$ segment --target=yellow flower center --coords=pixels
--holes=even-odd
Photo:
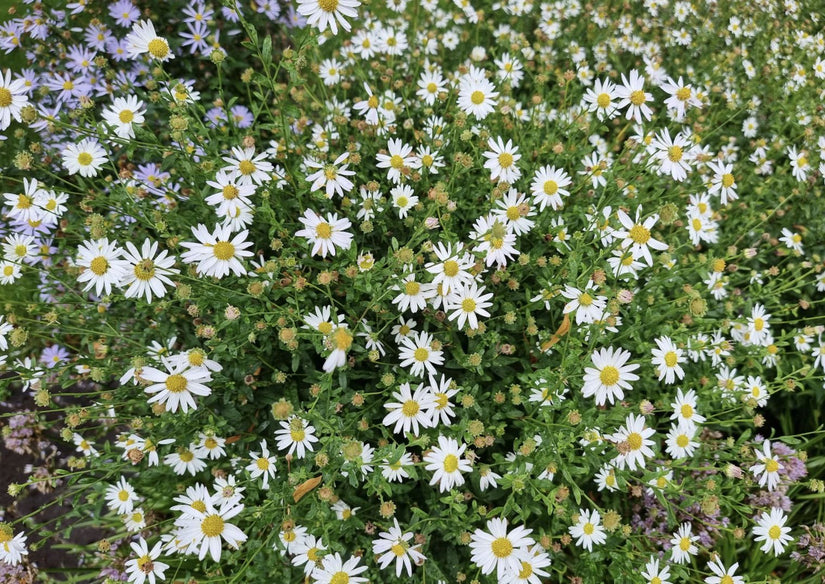
[[[347,351],[351,346],[353,341],[353,337],[346,327],[338,327],[333,334],[333,343],[338,350]]]
[[[510,167],[513,163],[513,155],[507,152],[502,152],[504,153],[499,154],[498,159],[499,163],[502,168],[506,168]]]
[[[685,418],[690,418],[692,417],[694,412],[693,407],[689,404],[683,404],[681,407],[680,412],[681,410],[681,415]]]
[[[722,181],[722,183],[723,187],[728,188],[732,186],[734,184],[735,180],[733,175],[729,173],[723,174]]]
[[[93,157],[87,152],[82,152],[78,154],[77,161],[81,166],[87,166],[91,164]]]
[[[154,57],[158,59],[162,59],[167,56],[169,52],[169,48],[168,43],[163,38],[157,37],[150,41],[147,46],[149,53]]]
[[[765,463],[765,467],[766,471],[770,473],[777,472],[779,468],[779,464],[777,460],[773,459],[766,459]]]
[[[201,526],[202,533],[207,537],[216,537],[221,535],[224,530],[224,520],[220,515],[212,514],[203,519]]]
[[[454,260],[447,260],[444,264],[444,274],[449,277],[454,277],[458,274],[459,270],[459,264]]]
[[[702,228],[702,223],[700,219],[695,217],[692,221],[692,226],[693,230],[699,232]]]
[[[658,477],[656,480],[656,486],[659,488],[664,488],[667,484],[667,478],[663,476],[662,477]]]
[[[778,525],[774,525],[768,530],[768,534],[771,539],[776,540],[780,538],[781,536],[781,529]]]
[[[411,400],[407,400],[402,407],[402,412],[405,417],[412,417],[419,413],[420,407],[417,401]]]
[[[551,196],[556,193],[557,193],[559,188],[556,182],[552,180],[547,180],[543,186],[543,190],[545,194]]]
[[[238,196],[239,192],[238,188],[233,185],[225,185],[222,190],[222,195],[226,200],[230,200],[234,199]]]
[[[394,555],[398,556],[396,557],[401,557],[405,555],[406,551],[405,546],[400,543],[396,543],[390,548]]]
[[[165,383],[167,390],[173,393],[180,393],[186,390],[187,384],[187,379],[183,375],[177,374],[173,374],[168,377]]]
[[[10,90],[4,87],[0,87],[0,107],[9,107],[12,103],[12,94]]]
[[[264,458],[258,458],[256,462],[256,465],[258,469],[263,470],[265,471],[269,469],[270,465],[270,463],[268,459]]]
[[[429,357],[429,350],[423,347],[418,347],[414,352],[414,357],[417,361],[421,362],[425,362]]]
[[[390,164],[392,168],[397,169],[402,169],[404,161],[400,155],[396,154],[391,156],[390,160]]]
[[[22,244],[18,244],[14,249],[15,254],[20,257],[22,257],[26,255],[28,251],[28,247]]]
[[[479,90],[475,90],[477,91],[473,91],[470,97],[472,104],[479,105],[484,102],[485,96],[483,92]]]
[[[505,537],[500,537],[492,542],[491,546],[493,554],[498,558],[503,558],[507,557],[511,554],[513,550],[513,546],[511,542]]]
[[[367,102],[369,107],[369,108],[374,109],[378,107],[379,103],[377,96],[373,95],[371,96],[370,96]]]
[[[475,301],[471,298],[467,298],[462,301],[462,310],[465,312],[470,313],[475,311],[477,306]]]
[[[610,105],[611,101],[610,96],[606,93],[602,93],[597,96],[596,102],[599,108],[606,108]]]
[[[132,111],[127,109],[123,109],[119,114],[118,117],[121,122],[125,124],[131,123],[134,119],[134,115]]]
[[[218,259],[224,261],[228,260],[233,257],[235,253],[235,249],[233,244],[229,242],[223,241],[219,241],[214,245],[213,252],[214,256]]]
[[[662,581],[657,575],[650,580],[650,584],[662,584]]]
[[[798,158],[797,163],[798,168],[802,168],[808,165],[808,161],[806,157],[802,156]]]
[[[29,208],[33,205],[33,200],[29,197],[23,194],[20,194],[15,208],[24,210]]]
[[[689,438],[684,434],[680,434],[676,439],[676,443],[680,448],[684,448],[688,446],[689,442]]]
[[[90,268],[93,273],[98,276],[101,276],[107,272],[109,264],[105,257],[99,256],[93,259],[90,263]]]
[[[650,232],[647,228],[640,224],[636,224],[629,232],[629,236],[636,244],[643,245],[647,243],[651,237]]]
[[[458,468],[459,464],[458,458],[452,454],[448,454],[444,459],[443,464],[443,470],[449,473],[455,472]]]
[[[290,434],[291,439],[295,442],[301,442],[305,439],[306,433],[302,428],[299,429],[291,429]]]
[[[414,281],[410,281],[405,284],[405,292],[407,295],[414,296],[418,294],[420,290],[420,284]]]
[[[197,500],[192,502],[190,506],[194,509],[202,513],[206,511],[206,506],[204,502],[200,500]]]
[[[433,165],[434,161],[433,157],[431,155],[427,154],[421,158],[421,160],[423,165],[427,167],[431,167]]]
[[[593,299],[591,295],[587,292],[583,292],[579,297],[578,301],[580,305],[585,307],[589,306],[593,303]]]
[[[435,83],[431,82],[426,86],[426,90],[430,93],[435,93],[437,90],[437,86]]]
[[[631,450],[639,450],[643,444],[643,440],[642,435],[636,432],[632,432],[634,433],[630,433],[627,439],[627,442]]]
[[[436,409],[444,409],[448,404],[448,397],[446,393],[437,392],[435,396],[437,407]]]
[[[679,146],[674,145],[668,148],[668,158],[670,161],[675,163],[680,161],[683,156],[683,149]]]
[[[606,386],[610,386],[614,385],[618,382],[619,378],[619,370],[615,367],[610,365],[606,365],[601,371],[599,377],[602,384]]]
[[[255,172],[256,168],[254,164],[249,160],[243,160],[239,162],[239,168],[240,172],[244,175],[249,175]]]
[[[331,333],[333,329],[333,326],[331,322],[326,321],[319,324],[317,328],[318,328],[318,331],[325,335],[327,335]]]
[[[296,533],[292,530],[286,530],[283,534],[283,540],[288,543],[291,542],[295,541],[297,537]]]
[[[764,320],[761,318],[757,318],[755,319],[754,320],[754,330],[758,332],[759,331],[761,331],[764,327]]]
[[[688,100],[691,96],[691,89],[686,87],[682,87],[676,91],[676,96],[678,100],[683,101]]]
[[[64,90],[69,91],[71,91],[74,87],[74,83],[70,80],[65,80],[62,86]]]
[[[630,102],[635,106],[639,106],[645,103],[646,97],[644,91],[640,90],[634,90],[630,95]]]
[[[208,449],[211,450],[217,447],[218,443],[215,439],[210,437],[211,438],[207,438],[204,442],[204,446]]]
[[[154,570],[154,566],[149,555],[144,555],[137,559],[137,564],[138,570],[146,574],[152,573]]]
[[[690,549],[691,545],[691,540],[687,537],[682,537],[679,542],[679,546],[681,550],[686,552]]]
[[[313,562],[317,562],[319,558],[319,552],[320,550],[316,547],[314,547],[308,550],[307,550],[306,554],[308,559]]]
[[[134,267],[134,274],[136,278],[143,281],[147,281],[152,279],[155,273],[154,264],[151,259],[144,259],[136,264]]]
[[[408,206],[409,200],[407,197],[403,196],[399,196],[396,201],[397,205],[402,209]]]
[[[734,582],[733,578],[729,575],[725,574],[720,580],[720,584],[734,584]]]
[[[125,489],[118,491],[118,499],[123,502],[127,501],[129,498],[129,493]]]
[[[350,579],[348,573],[341,571],[339,571],[332,576],[330,580],[330,584],[348,584]],[[322,2],[327,1],[327,2],[332,1],[337,5],[337,0],[321,0]]]
[[[7,276],[12,276],[14,272],[14,268],[10,265],[6,265],[3,269],[3,275],[9,277]]]
[[[321,222],[315,227],[316,236],[320,239],[330,239],[332,234],[332,228],[330,224],[325,222]]]
[[[520,217],[520,211],[518,206],[512,206],[507,208],[506,212],[506,216],[508,220],[513,221],[517,221]]]
[[[677,364],[678,360],[677,354],[673,351],[668,351],[664,357],[664,361],[665,365],[669,368],[673,368]]]

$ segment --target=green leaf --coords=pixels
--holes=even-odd
[[[263,42],[262,51],[262,57],[265,64],[271,63],[272,51],[272,41],[271,36],[267,35]]]

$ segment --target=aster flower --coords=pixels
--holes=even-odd
[[[174,413],[180,408],[185,414],[190,409],[198,409],[193,395],[204,397],[211,394],[211,390],[206,384],[213,379],[208,370],[201,367],[192,367],[187,363],[179,363],[174,364],[164,357],[161,361],[166,369],[166,373],[153,367],[145,367],[140,370],[140,377],[153,383],[145,388],[145,393],[156,394],[147,401],[151,404],[156,403],[164,404],[167,411]]]
[[[322,33],[329,28],[333,35],[338,34],[339,25],[345,31],[350,32],[351,26],[345,18],[355,18],[357,14],[357,9],[361,4],[359,0],[298,0],[298,13],[307,18],[307,24],[315,27]]]
[[[306,209],[303,216],[298,219],[305,227],[296,232],[296,236],[303,237],[313,244],[311,255],[320,254],[322,258],[328,255],[336,256],[336,247],[349,250],[354,235],[346,231],[351,227],[351,222],[347,218],[338,219],[337,213],[328,213],[326,219],[310,209]]]
[[[223,278],[231,272],[238,276],[242,276],[248,273],[241,262],[241,258],[253,256],[253,252],[246,250],[254,244],[246,239],[249,233],[246,229],[233,236],[230,227],[226,226],[216,225],[213,233],[210,233],[205,225],[200,224],[191,230],[198,242],[181,242],[181,246],[190,250],[181,255],[181,260],[187,263],[197,263],[197,273],[201,276],[210,276],[218,278]]]
[[[95,294],[99,296],[103,293],[107,295],[111,294],[112,286],[119,285],[128,272],[128,262],[122,259],[123,251],[118,245],[116,241],[109,242],[107,238],[84,242],[78,249],[77,267],[85,268],[78,277],[78,282],[85,283],[84,292],[95,287]]]
[[[459,445],[455,439],[439,435],[438,440],[438,446],[434,446],[424,455],[425,469],[434,472],[429,484],[433,485],[438,484],[440,493],[447,492],[455,486],[462,486],[465,482],[462,472],[471,472],[472,468],[470,460],[460,458],[466,449],[466,444]]]
[[[580,509],[578,519],[576,523],[568,528],[570,535],[577,540],[575,544],[591,552],[593,544],[602,545],[606,540],[606,534],[604,528],[600,522],[601,517],[597,510],[588,511],[584,509]]]
[[[137,22],[133,25],[132,30],[126,37],[127,49],[131,58],[134,59],[144,54],[149,54],[147,55],[162,62],[175,58],[166,39],[157,35],[153,23],[150,21],[146,20]]]
[[[772,551],[775,556],[781,555],[785,548],[794,538],[789,535],[791,528],[784,526],[788,518],[781,509],[773,507],[769,512],[763,512],[757,521],[757,525],[753,529],[754,541],[763,543],[760,551],[767,552]]]
[[[408,576],[412,576],[412,562],[419,566],[427,559],[420,551],[420,545],[410,545],[409,541],[414,537],[412,532],[403,533],[397,521],[394,517],[394,526],[386,532],[379,532],[379,538],[372,542],[373,553],[378,556],[379,568],[384,569],[395,561],[395,567],[396,577],[400,577],[402,569],[406,569]]]
[[[528,550],[536,542],[528,535],[533,531],[522,526],[515,527],[508,532],[508,524],[505,518],[494,518],[487,521],[487,532],[477,529],[472,534],[470,543],[471,553],[471,559],[481,570],[482,574],[489,574],[495,571],[499,582],[503,579],[507,573],[518,573],[521,568],[521,562],[529,557]]]

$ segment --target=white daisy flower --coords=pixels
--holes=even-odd
[[[110,510],[114,511],[118,514],[124,514],[129,513],[133,510],[135,502],[137,502],[138,498],[133,487],[127,482],[125,477],[122,475],[117,483],[108,487],[105,494],[105,499]]]
[[[470,472],[472,468],[470,460],[460,458],[467,447],[465,443],[459,446],[457,440],[439,435],[438,440],[438,446],[433,447],[429,452],[424,455],[425,469],[434,472],[430,485],[438,484],[440,493],[449,491],[455,486],[461,486],[466,482],[461,472]]]
[[[8,208],[6,212],[7,217],[11,219],[16,219],[22,222],[35,222],[41,220],[43,213],[41,208],[36,205],[36,201],[44,190],[40,184],[36,179],[30,179],[23,177],[23,193],[4,193],[5,202]]]
[[[695,425],[681,424],[673,424],[665,439],[666,451],[674,460],[691,457],[700,444],[694,440],[697,427]]]
[[[208,501],[203,511],[191,507],[184,510],[184,515],[181,519],[182,523],[178,533],[181,540],[187,542],[191,542],[190,547],[198,552],[198,559],[203,560],[208,552],[216,563],[220,561],[222,542],[225,541],[232,549],[238,549],[240,545],[247,540],[247,536],[239,528],[227,521],[240,514],[245,505],[224,503],[217,509]]]
[[[454,288],[448,297],[445,310],[449,312],[448,320],[452,321],[457,319],[458,328],[463,330],[466,323],[470,329],[478,329],[478,316],[489,317],[490,313],[486,309],[493,305],[489,300],[493,297],[493,293],[484,294],[484,286],[479,287],[474,280],[469,284]]]
[[[159,540],[150,551],[146,540],[141,536],[137,542],[131,542],[130,546],[132,550],[137,557],[127,561],[125,565],[125,569],[130,581],[136,584],[143,584],[148,580],[149,584],[156,584],[156,579],[165,580],[164,572],[170,567],[167,564],[157,561],[161,554],[163,543]]]
[[[431,375],[436,375],[436,370],[435,366],[444,364],[443,351],[433,349],[434,337],[429,333],[423,331],[402,339],[399,354],[400,363],[401,367],[410,367],[410,374],[417,377],[424,377],[425,370]]]
[[[703,423],[707,419],[696,411],[697,403],[696,392],[692,389],[684,393],[682,389],[678,389],[675,401],[670,404],[674,411],[669,419],[678,421],[675,423],[686,425],[695,425]]]
[[[411,454],[405,452],[395,461],[390,463],[390,459],[385,459],[381,467],[382,476],[390,482],[400,482],[404,479],[409,478],[410,476],[404,467],[409,467],[414,464]]]
[[[618,217],[625,230],[616,230],[615,236],[623,241],[621,245],[623,249],[629,249],[635,259],[643,259],[648,266],[654,265],[649,248],[662,252],[668,248],[666,244],[652,237],[650,231],[659,219],[657,214],[652,215],[642,222],[640,221],[641,207],[638,207],[636,215],[636,221],[632,220],[624,211],[618,209]]]
[[[680,365],[684,361],[683,356],[683,351],[677,347],[670,338],[666,336],[655,338],[657,348],[652,350],[653,357],[651,363],[657,368],[659,381],[664,380],[666,384],[673,384],[677,378],[681,381],[684,377],[684,371]]]
[[[518,152],[518,147],[514,145],[510,139],[505,144],[500,136],[495,139],[491,137],[488,140],[488,146],[490,150],[483,153],[486,160],[483,167],[489,169],[491,174],[491,180],[498,180],[512,185],[521,177],[521,171],[516,164],[522,156]]]
[[[428,428],[431,424],[430,408],[434,407],[434,398],[423,384],[419,384],[413,393],[409,383],[405,382],[399,386],[399,391],[393,392],[392,396],[396,401],[387,402],[384,406],[389,412],[382,420],[383,425],[390,427],[394,424],[393,433],[411,433],[415,436],[419,436],[419,427]]]
[[[347,177],[355,175],[354,171],[348,170],[348,166],[345,162],[349,156],[349,152],[345,152],[331,163],[324,163],[310,159],[306,161],[306,166],[310,168],[315,168],[319,170],[307,176],[307,181],[311,183],[311,189],[314,191],[324,188],[327,198],[332,198],[334,194],[341,196],[351,191],[355,184]]]
[[[270,162],[266,161],[267,153],[263,152],[256,155],[254,147],[241,148],[236,146],[232,148],[229,156],[224,156],[222,160],[229,165],[221,169],[227,173],[241,185],[248,185],[252,184],[260,186],[270,181],[274,167]]]
[[[622,84],[616,87],[616,95],[620,100],[617,106],[618,110],[627,107],[626,118],[635,120],[637,124],[642,124],[642,117],[649,121],[652,116],[652,111],[648,105],[654,100],[652,94],[644,92],[644,79],[635,69],[630,72],[630,76],[629,80],[622,73]]]
[[[168,43],[166,39],[157,35],[152,21],[144,20],[134,24],[131,32],[127,35],[125,41],[129,55],[133,60],[143,54],[148,54],[153,58],[162,61],[173,59],[174,55],[171,51]]]
[[[499,582],[509,573],[518,573],[521,568],[521,562],[529,557],[528,550],[536,542],[528,535],[533,531],[522,526],[515,527],[508,532],[508,524],[506,518],[494,518],[487,521],[487,532],[477,528],[471,537],[470,546],[471,550],[471,561],[481,569],[481,573],[486,575],[495,571]]]
[[[191,444],[187,447],[179,447],[176,451],[169,454],[164,457],[164,464],[171,467],[177,475],[182,475],[188,473],[194,477],[197,473],[206,468],[206,462],[196,454],[197,448],[196,444]]]
[[[427,263],[425,267],[429,273],[434,274],[432,285],[440,285],[444,295],[448,294],[455,288],[470,283],[475,279],[468,270],[475,264],[471,255],[464,251],[463,244],[459,243],[454,251],[451,243],[444,244],[440,241],[433,246],[433,252],[439,261]]]
[[[127,98],[115,97],[112,105],[103,110],[102,115],[104,121],[115,129],[115,134],[119,137],[127,140],[135,138],[134,127],[135,124],[142,124],[145,120],[145,104],[135,96],[128,96]]]
[[[597,405],[604,405],[608,400],[612,405],[616,399],[620,400],[624,399],[624,390],[631,390],[632,388],[629,382],[640,379],[633,371],[639,368],[639,364],[626,364],[631,356],[630,352],[610,347],[596,350],[591,356],[591,360],[594,366],[585,368],[584,383],[582,393],[584,397],[595,396]]]
[[[677,564],[682,564],[688,562],[691,556],[695,556],[698,552],[698,547],[694,544],[699,538],[698,534],[693,536],[690,523],[683,523],[673,535],[670,541],[672,546],[671,549],[672,561]]]
[[[387,146],[388,154],[378,153],[376,156],[378,168],[384,168],[388,169],[387,179],[398,185],[402,178],[404,168],[410,169],[417,167],[417,162],[411,145],[404,144],[401,139],[390,139]]]
[[[346,218],[338,219],[337,213],[328,213],[326,219],[308,208],[299,220],[305,227],[294,234],[305,238],[313,245],[311,255],[320,254],[322,258],[328,255],[336,256],[336,247],[349,250],[354,235],[346,231],[352,226],[350,220]]]
[[[165,372],[152,367],[143,367],[139,373],[140,377],[153,383],[143,390],[149,394],[156,394],[147,401],[151,404],[157,403],[164,404],[167,411],[174,413],[180,408],[185,414],[190,409],[197,410],[197,404],[193,396],[205,397],[211,394],[211,389],[204,384],[212,380],[211,374],[207,369],[200,367],[192,367],[187,363],[174,363],[163,357],[161,361],[167,371]]]
[[[99,296],[103,294],[107,295],[111,294],[112,286],[120,284],[126,275],[129,266],[128,262],[122,259],[123,251],[118,245],[116,241],[109,242],[107,238],[83,242],[78,249],[78,257],[76,263],[78,267],[85,268],[78,277],[78,282],[86,282],[85,291],[95,288],[95,294]]]
[[[576,544],[591,552],[593,544],[599,545],[605,543],[606,539],[606,534],[604,528],[600,523],[600,513],[596,510],[588,511],[580,508],[577,521],[574,525],[569,526],[568,530],[571,536],[576,539]]]
[[[707,584],[744,584],[744,580],[742,576],[734,575],[739,565],[738,563],[732,564],[729,568],[725,568],[720,559],[717,555],[714,561],[708,562],[707,567],[713,572],[714,576],[705,577],[704,582]]]
[[[24,106],[28,105],[28,101],[25,80],[21,78],[12,80],[12,70],[0,71],[0,131],[6,130],[10,126],[12,117],[19,122],[22,121],[21,115],[21,111]]]
[[[644,571],[641,572],[641,576],[645,579],[646,584],[672,584],[668,579],[670,576],[669,566],[663,565],[660,570],[659,563],[659,558],[653,556],[645,565]]]
[[[645,419],[642,415],[629,414],[626,419],[626,424],[615,433],[612,438],[619,448],[619,455],[613,460],[613,464],[620,469],[627,467],[631,470],[638,468],[645,468],[645,459],[654,455],[653,451],[650,447],[654,445],[654,441],[648,439],[655,434],[654,428],[645,428]]]
[[[508,231],[512,231],[515,235],[521,235],[531,231],[535,223],[530,217],[535,217],[536,211],[532,209],[526,195],[519,193],[516,189],[511,187],[505,195],[500,199],[496,201],[496,207],[492,209],[491,213],[506,224]]]
[[[564,315],[575,311],[576,324],[588,323],[592,323],[601,318],[607,303],[607,297],[598,295],[593,295],[588,291],[595,291],[595,284],[592,280],[588,280],[584,290],[580,290],[568,284],[560,294],[569,300],[563,310]]]
[[[455,415],[452,404],[449,400],[459,392],[458,388],[452,388],[453,380],[447,377],[442,374],[439,381],[432,374],[429,378],[430,384],[429,389],[433,397],[433,404],[430,414],[432,418],[432,426],[435,427],[439,421],[443,424],[448,426],[452,424],[452,419]]]
[[[339,25],[345,31],[350,32],[351,26],[345,17],[353,18],[357,16],[357,9],[362,3],[358,0],[298,0],[298,13],[307,18],[307,24],[316,27],[322,34],[328,27],[333,35],[338,34]]]
[[[789,535],[791,528],[784,525],[787,521],[787,517],[782,509],[774,507],[768,512],[763,512],[757,521],[757,525],[753,529],[753,534],[756,542],[764,542],[760,549],[764,552],[772,551],[775,556],[780,555],[794,538]]]
[[[298,459],[303,459],[306,455],[307,451],[311,452],[314,451],[312,444],[319,441],[315,434],[315,428],[302,418],[293,415],[286,421],[280,421],[281,429],[276,431],[277,446],[279,450],[288,450],[287,455],[291,455],[295,452]]]
[[[408,310],[413,313],[423,310],[426,306],[427,300],[434,294],[434,287],[430,284],[416,282],[414,273],[410,273],[403,277],[400,284],[394,285],[393,289],[400,292],[393,300],[393,304],[397,305],[399,311],[404,312]]]
[[[298,543],[293,549],[294,556],[291,561],[292,565],[297,566],[303,566],[305,576],[309,576],[314,569],[321,566],[322,554],[327,548],[323,544],[322,539],[309,534]]]
[[[776,490],[781,477],[779,473],[784,467],[777,458],[772,454],[770,440],[765,440],[762,445],[762,450],[754,449],[754,453],[758,462],[749,468],[750,472],[754,474],[758,480],[760,487],[766,487],[770,491]]]
[[[351,557],[345,563],[337,551],[335,554],[325,555],[321,562],[321,566],[314,569],[311,575],[315,584],[361,584],[367,582],[367,579],[358,575],[367,570],[367,566],[358,566],[361,557]]]
[[[540,168],[535,172],[531,186],[531,192],[534,200],[542,212],[548,205],[554,210],[560,210],[563,206],[562,196],[567,197],[571,193],[565,188],[572,183],[572,180],[564,170],[548,165]]]
[[[495,111],[497,103],[498,93],[491,82],[485,78],[468,75],[462,78],[459,89],[458,100],[458,106],[465,114],[472,115],[478,120],[482,120]]]
[[[130,242],[126,242],[126,249],[123,254],[123,258],[129,266],[119,285],[127,288],[123,295],[128,298],[144,296],[148,304],[152,302],[153,292],[156,297],[161,298],[166,295],[167,287],[175,287],[174,283],[168,276],[180,273],[178,269],[174,268],[175,260],[174,256],[168,256],[166,249],[157,254],[158,242],[152,242],[148,238],[143,241],[140,251]]]
[[[254,451],[250,451],[251,462],[245,468],[253,479],[263,476],[263,480],[262,485],[264,489],[268,489],[269,485],[269,479],[274,477],[276,473],[276,457],[270,454],[265,440],[260,441],[261,451],[260,455]]]
[[[181,260],[186,263],[197,263],[196,271],[199,275],[220,278],[227,276],[230,272],[237,276],[246,275],[247,271],[241,262],[241,258],[253,256],[253,252],[246,250],[254,243],[246,240],[249,233],[246,229],[238,233],[233,238],[231,228],[227,226],[216,225],[213,233],[210,233],[205,225],[199,224],[196,228],[192,227],[192,232],[198,242],[181,242],[181,246],[190,250],[181,254]]]
[[[372,542],[373,553],[378,556],[379,568],[384,569],[395,560],[395,567],[396,577],[400,577],[402,569],[406,569],[408,576],[412,576],[412,562],[420,566],[427,559],[420,551],[420,545],[411,546],[409,542],[413,537],[413,532],[404,533],[399,526],[397,519],[394,519],[394,526],[390,528],[388,532],[379,532],[379,538]]]
[[[66,168],[70,175],[79,174],[84,178],[95,177],[103,165],[108,161],[107,154],[103,147],[94,138],[86,138],[75,144],[68,144],[61,154],[64,167]]]

